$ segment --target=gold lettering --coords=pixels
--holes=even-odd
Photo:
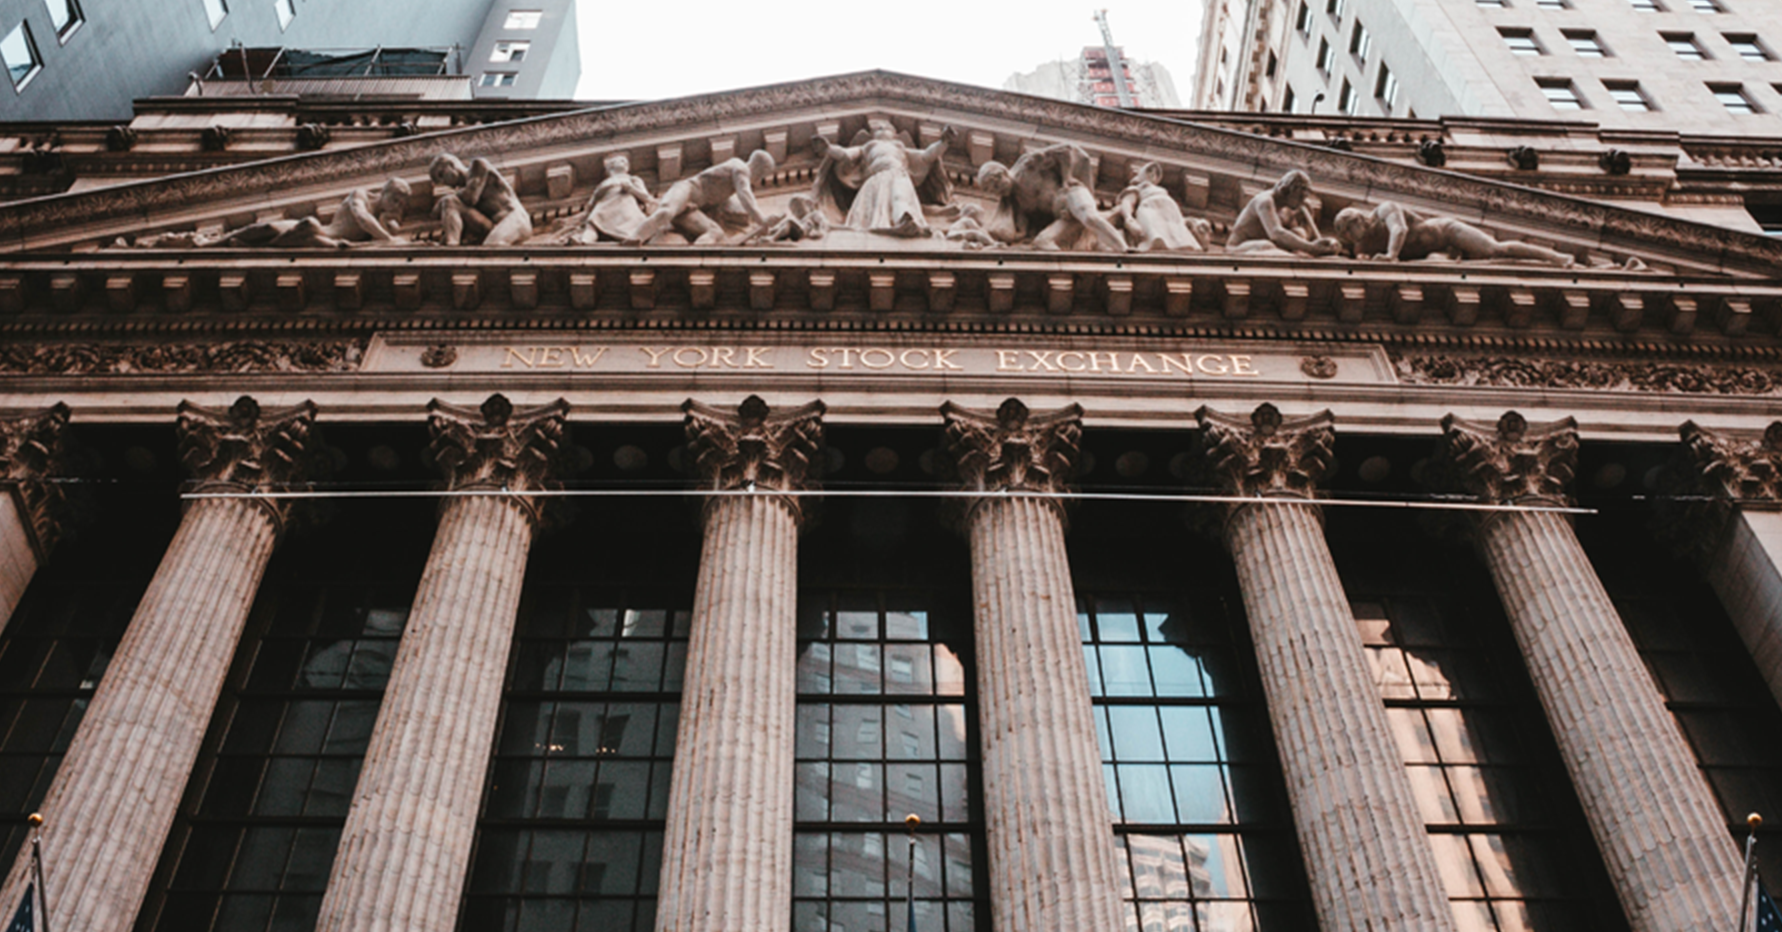
[[[647,346],[640,346],[639,349],[649,356],[648,368],[659,368],[660,358],[669,352],[669,348],[657,350]]]
[[[889,350],[882,348],[864,348],[859,351],[861,364],[870,369],[885,369],[895,364],[897,356]],[[872,354],[882,354],[883,362],[877,364],[867,358]]]
[[[1036,351],[1028,350],[1027,355],[1033,359],[1034,363],[1033,371],[1060,371],[1056,365],[1051,361],[1052,351]]]
[[[1221,355],[1202,355],[1197,358],[1196,363],[1198,368],[1204,373],[1216,375],[1224,375],[1229,374],[1229,366]],[[1208,360],[1213,360],[1213,365],[1209,366]]]
[[[746,347],[745,351],[747,355],[743,367],[748,368],[774,368],[773,363],[764,356],[771,351],[772,347]]]
[[[1135,373],[1142,366],[1147,373],[1156,373],[1157,369],[1150,364],[1141,354],[1135,352],[1133,355],[1133,361],[1126,371],[1129,373]]]
[[[710,354],[702,347],[681,347],[675,349],[670,357],[676,365],[685,368],[695,368],[705,364],[710,358]],[[682,357],[689,352],[698,354],[689,361]]]
[[[835,350],[841,354],[841,364],[838,368],[847,369],[853,369],[852,359],[855,352],[854,348],[842,347]]]
[[[1100,372],[1104,371],[1101,365],[1101,358],[1105,356],[1108,362],[1106,371],[1119,372],[1120,368],[1118,364],[1118,354],[1113,352],[1088,352],[1090,371]]]
[[[722,367],[735,368],[738,366],[734,361],[735,349],[731,347],[715,347],[710,350],[710,366],[714,368]]]
[[[565,366],[562,347],[545,347],[541,350],[538,363],[540,367],[559,368]]]
[[[570,348],[575,366],[579,368],[586,368],[595,366],[607,350],[604,346],[594,348],[591,354],[585,356],[578,345]]]
[[[934,349],[934,355],[935,359],[933,368],[938,369],[963,370],[964,367],[952,361],[952,357],[960,351],[954,349]]]
[[[1017,351],[1009,350],[995,350],[998,360],[997,371],[1025,371],[1019,361]]]
[[[535,367],[539,347],[529,347],[527,353],[523,355],[513,347],[509,346],[506,351],[502,365],[503,368],[511,368],[516,359],[529,368]]]
[[[1058,367],[1064,371],[1071,372],[1079,372],[1086,371],[1088,365],[1083,362],[1085,353],[1074,351],[1064,351],[1058,353],[1056,358]],[[1066,357],[1074,357],[1078,364],[1074,367],[1066,364]]]
[[[915,370],[924,370],[930,368],[927,350],[910,349],[903,351],[898,359],[904,368]]]
[[[1232,375],[1259,377],[1262,373],[1250,368],[1253,357],[1249,355],[1230,355],[1233,366]]]
[[[1191,377],[1195,374],[1188,353],[1182,353],[1179,360],[1168,354],[1158,353],[1159,360],[1162,365],[1162,371],[1166,373],[1174,368]]]
[[[807,367],[814,368],[827,368],[829,364],[826,348],[813,347],[809,349],[807,359]]]

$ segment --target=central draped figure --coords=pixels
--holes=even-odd
[[[956,133],[950,126],[944,129],[940,140],[919,150],[887,120],[873,119],[849,147],[838,146],[818,137],[812,145],[822,160],[816,175],[815,193],[820,204],[834,204],[844,216],[843,228],[913,237],[931,235],[924,213],[924,204],[945,207],[950,202],[950,185],[939,163]]]

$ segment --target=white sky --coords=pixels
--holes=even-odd
[[[1092,18],[1097,2],[1105,4],[1116,43],[1135,61],[1159,61],[1171,74],[1179,97],[1187,98],[1197,49],[1203,0],[1002,0],[905,0],[888,3],[797,0],[764,3],[652,0],[577,0],[583,70],[576,97],[585,100],[660,99],[873,69],[998,88],[1010,74],[1029,71],[1042,62],[1075,57],[1083,46],[1101,44],[1100,33]]]

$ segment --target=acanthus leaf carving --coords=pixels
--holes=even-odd
[[[1782,421],[1773,422],[1759,437],[1740,436],[1710,430],[1688,420],[1679,429],[1681,444],[1660,475],[1659,499],[1654,520],[1655,528],[1685,554],[1704,559],[1712,554],[1729,519],[1737,508],[1753,506],[1771,508],[1782,506]]]
[[[1273,404],[1263,403],[1247,417],[1225,414],[1204,406],[1195,413],[1202,429],[1205,455],[1200,468],[1220,494],[1246,496],[1288,495],[1307,498],[1316,497],[1318,487],[1335,468],[1333,415],[1328,410],[1304,417],[1288,419]]]
[[[252,398],[244,395],[227,409],[206,408],[184,401],[179,405],[177,425],[179,457],[199,492],[211,490],[259,493],[298,490],[331,471],[331,458],[315,429],[316,405],[307,401],[288,408],[266,411]],[[254,499],[267,510],[281,529],[292,515],[288,499]]]
[[[1033,413],[1019,399],[1008,398],[994,411],[967,408],[949,401],[941,408],[945,423],[942,447],[951,475],[961,490],[988,494],[1018,492],[1058,495],[1068,493],[1080,455],[1082,407],[1076,403],[1050,412]],[[976,500],[970,500],[961,508],[951,509],[950,520],[963,527]],[[1064,507],[1052,498],[1055,508],[1062,518]]]
[[[1508,411],[1494,425],[1468,421],[1451,414],[1442,419],[1442,438],[1425,474],[1430,486],[1469,495],[1491,504],[1527,502],[1563,503],[1576,470],[1578,441],[1576,423],[1572,418],[1532,426],[1516,411]]]
[[[684,404],[685,431],[700,487],[710,491],[746,491],[779,492],[809,491],[817,488],[820,471],[816,458],[823,445],[823,417],[827,407],[819,400],[789,410],[775,411],[759,396],[750,395],[733,411],[688,399]],[[813,511],[806,498],[783,495],[778,498],[801,523]]]
[[[1782,393],[1782,372],[1772,367],[1699,363],[1694,364],[1635,361],[1533,359],[1520,357],[1433,355],[1427,356],[1400,355],[1395,358],[1397,373],[1402,380],[1414,384],[1467,385],[1577,389],[1690,394],[1771,395]]]
[[[69,481],[77,470],[66,431],[71,412],[65,404],[58,403],[50,408],[17,417],[0,419],[0,476],[14,495],[38,560],[46,559],[69,525],[86,511],[84,498]]]
[[[530,409],[516,410],[509,399],[497,392],[476,408],[454,405],[435,399],[427,405],[431,438],[426,452],[443,476],[447,491],[492,490],[521,493],[555,490],[559,485],[559,478],[566,469],[571,452],[565,438],[568,402],[562,399]],[[545,510],[536,497],[522,496],[517,499],[536,525],[545,518]]]
[[[356,371],[365,349],[363,339],[317,342],[236,341],[204,344],[102,344],[80,343],[16,344],[0,348],[0,374],[41,375],[96,375],[283,372],[323,373]]]

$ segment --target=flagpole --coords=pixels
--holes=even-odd
[[[1738,932],[1746,932],[1751,915],[1751,892],[1756,871],[1754,857],[1756,840],[1755,830],[1762,825],[1763,820],[1760,814],[1753,812],[1747,816],[1748,833],[1745,849],[1745,858],[1740,913],[1738,919]]]
[[[906,816],[905,821],[908,832],[906,891],[906,917],[907,932],[916,932],[913,889],[916,842],[916,829],[921,821],[919,816],[913,813]]]
[[[41,848],[41,829],[45,822],[42,814],[33,812],[28,816],[27,821],[33,828],[31,842],[33,867],[41,910],[38,924],[41,932],[50,932],[48,893],[45,884]]]

